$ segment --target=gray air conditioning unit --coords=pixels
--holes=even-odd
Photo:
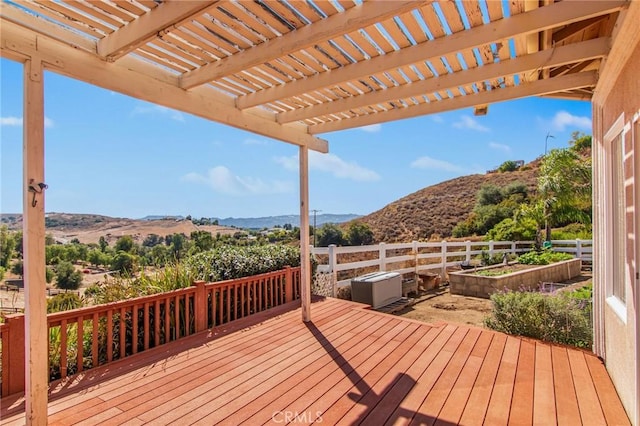
[[[396,302],[402,298],[402,276],[397,272],[375,272],[351,279],[351,290],[352,300],[358,302],[371,305],[374,309]]]

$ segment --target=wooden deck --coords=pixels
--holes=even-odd
[[[429,325],[364,309],[358,304],[332,299],[312,303],[312,323],[302,324],[300,310],[287,305],[270,314],[242,320],[225,330],[198,334],[85,373],[71,382],[51,386],[49,407],[49,424],[152,424],[156,425],[306,423],[316,420],[325,424],[432,424],[443,425],[504,424],[623,425],[629,423],[609,376],[599,359],[586,352],[513,337],[477,328],[450,324]],[[24,403],[22,399],[8,397],[1,400],[0,423],[10,425],[24,424]]]

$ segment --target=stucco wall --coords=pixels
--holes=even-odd
[[[604,347],[604,357],[608,370],[628,414],[633,423],[638,424],[638,355],[638,334],[637,323],[638,308],[637,304],[638,296],[638,255],[640,248],[637,233],[640,194],[638,180],[640,173],[640,156],[637,152],[638,142],[637,128],[634,120],[640,109],[640,44],[636,44],[633,52],[617,79],[613,90],[594,104],[594,187],[595,191],[594,208],[594,250],[600,253],[595,258],[595,285],[602,289],[599,299],[601,305],[601,323],[596,322],[596,327],[605,328],[599,330]],[[624,112],[623,122],[627,127],[623,142],[624,172],[625,224],[627,237],[625,241],[625,270],[626,302],[623,309],[615,309],[608,294],[605,290],[610,283],[612,275],[612,262],[607,257],[609,252],[607,241],[611,232],[611,212],[608,205],[616,195],[610,193],[610,170],[607,165],[610,149],[603,137]]]

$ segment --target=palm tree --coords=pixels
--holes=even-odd
[[[551,226],[571,222],[590,223],[591,217],[592,172],[591,161],[581,158],[574,150],[566,149],[553,149],[543,159],[538,180],[538,193],[542,206],[546,238],[548,242],[551,238]]]

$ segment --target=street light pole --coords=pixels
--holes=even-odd
[[[545,139],[545,157],[547,154],[547,143],[549,138],[552,137],[550,138],[555,138],[554,136],[549,133],[551,132],[548,132]]]

